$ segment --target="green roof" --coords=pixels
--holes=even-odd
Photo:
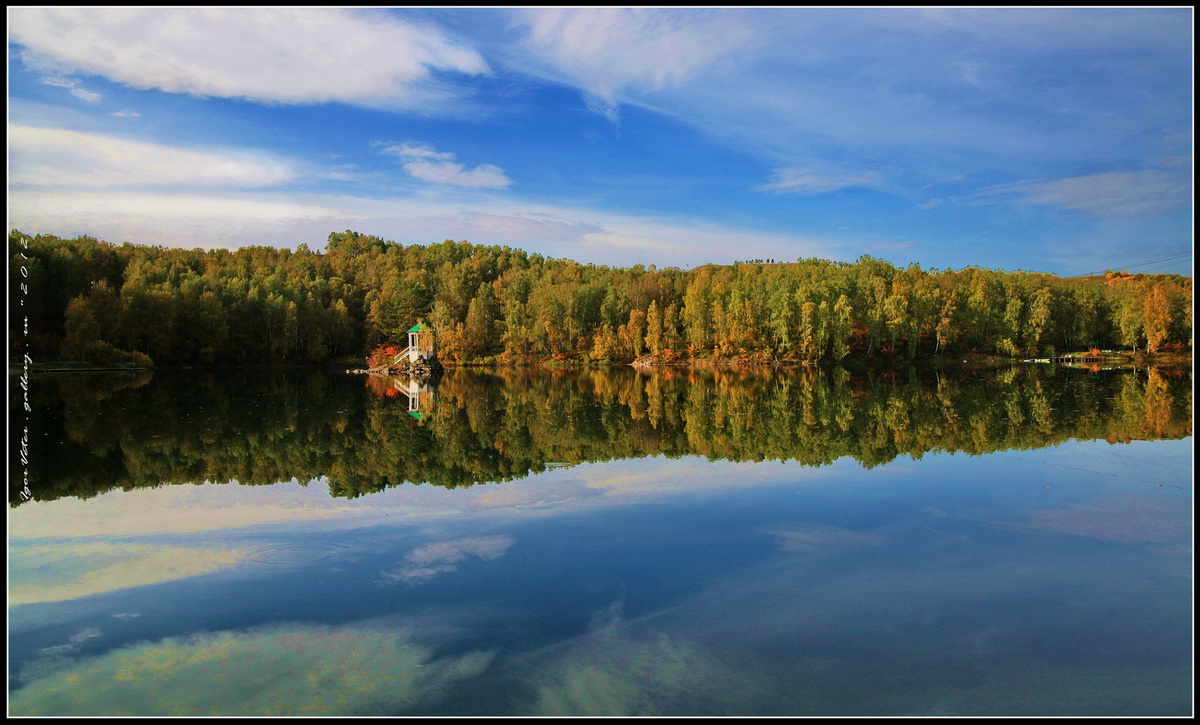
[[[430,328],[422,323],[418,323],[408,330],[408,332],[422,332],[429,331]]]

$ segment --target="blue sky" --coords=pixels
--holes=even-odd
[[[25,8],[9,8],[9,226],[24,231],[183,247],[322,246],[329,232],[351,229],[410,244],[455,239],[510,246],[596,264],[673,266],[812,257],[852,261],[866,253],[899,264],[951,270],[973,265],[1074,275],[1114,270],[1192,274],[1192,8],[830,9],[790,8],[371,8]]]

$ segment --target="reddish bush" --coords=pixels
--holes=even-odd
[[[378,345],[367,355],[366,362],[368,367],[372,368],[384,365],[390,365],[396,356],[400,354],[403,350],[395,344],[390,343]]]

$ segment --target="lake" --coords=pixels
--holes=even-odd
[[[328,372],[194,371],[34,377],[28,421],[10,404],[12,450],[27,423],[30,465],[10,460],[9,561],[10,715],[1189,715],[1192,711],[1192,379],[1190,370],[1085,371],[1024,364],[1016,367],[847,372],[841,368],[450,371],[431,383]]]

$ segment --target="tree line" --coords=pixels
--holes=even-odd
[[[925,270],[914,264],[902,268],[865,255],[852,264],[805,258],[792,263],[742,262],[689,269],[583,264],[502,246],[451,242],[409,246],[350,231],[330,234],[324,252],[252,246],[230,251],[107,243],[87,236],[70,239],[10,232],[10,338],[33,358],[168,365],[312,364],[362,357],[383,344],[408,345],[405,333],[418,319],[434,329],[439,358],[451,364],[620,363],[641,358],[654,361],[837,362],[851,357],[909,359],[970,353],[1019,357],[1077,350],[1092,345],[1149,352],[1191,348],[1192,282],[1190,276],[1116,273],[1078,278],[970,267],[959,270]],[[29,318],[29,336],[18,335],[19,315]]]
[[[311,371],[156,371],[138,375],[38,380],[35,390],[30,488],[36,500],[93,496],[109,490],[204,482],[270,485],[280,481],[326,478],[332,495],[350,498],[409,483],[456,487],[518,479],[557,465],[658,456],[704,456],[712,460],[750,461],[781,460],[819,467],[848,456],[866,467],[933,452],[983,453],[1054,446],[1072,439],[1122,441],[1184,438],[1192,434],[1190,371],[1160,369],[1086,372],[1029,366],[963,370],[951,375],[912,366],[854,374],[837,365],[793,368],[664,368],[642,373],[631,368],[547,371],[516,367],[491,370],[450,369],[437,381],[421,421],[410,416],[403,396],[389,396],[373,385],[378,379]]]

